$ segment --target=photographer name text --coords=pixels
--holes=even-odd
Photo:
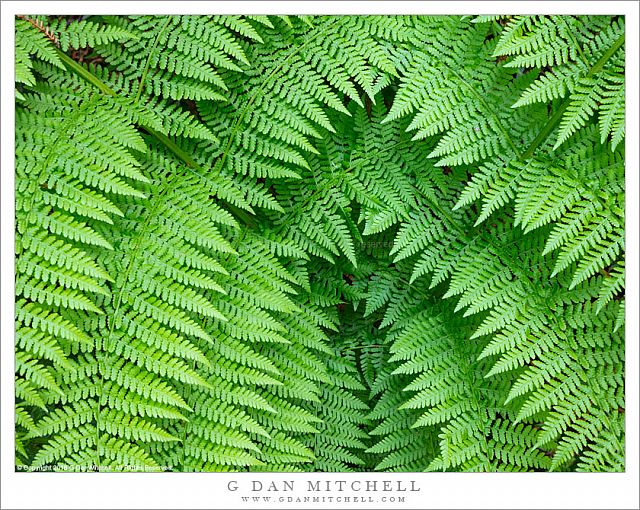
[[[421,490],[414,480],[350,480],[310,480],[298,481],[294,480],[274,481],[267,482],[256,480],[244,481],[232,480],[227,483],[227,490],[233,492],[237,491],[259,493],[292,492],[302,490],[315,493],[320,492],[417,492]]]

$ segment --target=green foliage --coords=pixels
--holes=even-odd
[[[612,16],[310,16],[25,16],[16,19],[16,374],[16,465],[57,470],[158,471],[624,471],[624,458],[624,21]]]

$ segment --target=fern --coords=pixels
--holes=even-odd
[[[624,471],[624,315],[625,275],[624,20],[617,16],[140,16],[21,16],[16,19],[16,241],[15,332],[16,466],[71,471]]]

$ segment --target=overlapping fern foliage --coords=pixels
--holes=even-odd
[[[16,20],[16,464],[19,469],[135,471],[372,471],[624,471],[624,18],[617,16],[318,16],[19,16]]]

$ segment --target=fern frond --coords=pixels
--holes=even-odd
[[[31,15],[16,18],[15,287],[15,461],[20,470],[91,471],[290,471],[620,471],[625,469],[625,287],[625,26],[621,16],[205,16],[195,15],[59,16]]]

